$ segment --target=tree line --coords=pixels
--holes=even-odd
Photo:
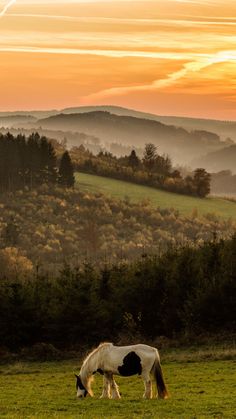
[[[147,142],[144,152],[143,157],[139,158],[134,150],[127,156],[117,157],[109,152],[101,151],[95,156],[92,152],[86,150],[84,146],[76,147],[72,147],[71,154],[75,168],[80,171],[133,182],[135,183],[142,184],[169,191],[203,198],[210,193],[210,185],[211,175],[203,168],[199,168],[195,170],[193,174],[185,177],[181,175],[180,171],[173,168],[171,160],[168,155],[162,155],[158,154],[156,145]]]
[[[79,265],[76,269],[71,269],[67,264],[57,277],[36,274],[24,281],[1,276],[0,285],[0,346],[15,350],[20,347],[33,345],[38,342],[50,343],[60,348],[67,348],[76,345],[96,344],[102,340],[119,341],[122,334],[135,340],[138,336],[146,340],[154,339],[159,336],[175,337],[184,333],[189,334],[231,332],[235,329],[236,307],[236,235],[229,240],[207,242],[197,249],[190,246],[171,249],[161,256],[152,257],[144,256],[133,263],[119,263],[98,268],[87,263]]]
[[[83,147],[73,147],[70,154],[66,151],[64,151],[59,161],[53,145],[47,138],[36,133],[32,133],[28,138],[21,134],[14,137],[11,133],[4,134],[0,134],[0,192],[10,192],[28,187],[31,189],[44,184],[59,184],[66,187],[73,187],[75,182],[74,173],[74,168],[87,172],[105,176],[134,182],[173,192],[196,196],[200,197],[204,197],[210,193],[210,174],[204,169],[200,168],[195,170],[193,176],[189,176],[183,177],[178,170],[174,170],[169,156],[162,156],[157,153],[157,149],[155,145],[150,143],[146,144],[144,154],[141,160],[133,149],[129,156],[126,156],[118,158],[108,152],[101,151],[95,156]]]
[[[31,189],[43,184],[59,184],[66,187],[72,187],[75,181],[73,172],[73,168],[69,154],[66,150],[58,162],[54,148],[50,141],[46,137],[42,137],[37,133],[33,133],[28,138],[20,134],[15,137],[9,133],[5,135],[0,134],[0,192],[10,192],[21,189],[27,188]]]

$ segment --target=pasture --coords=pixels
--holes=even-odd
[[[200,216],[208,213],[212,213],[225,219],[231,218],[236,219],[236,203],[222,198],[210,197],[202,199],[195,197],[188,196],[177,194],[155,189],[150,187],[104,177],[81,173],[77,173],[76,176],[77,184],[82,191],[88,191],[93,193],[97,193],[99,192],[114,198],[123,199],[127,196],[131,201],[136,202],[148,199],[153,206],[162,208],[173,208],[179,211],[180,214],[187,216],[196,210]]]
[[[74,372],[78,372],[78,361],[74,360],[68,361],[46,362],[42,363],[34,362],[19,362],[0,366],[0,417],[12,419],[40,418],[84,418],[88,419],[121,418],[202,418],[212,417],[217,418],[234,418],[236,410],[235,361],[221,359],[217,360],[205,359],[194,362],[184,356],[183,359],[173,360],[166,358],[162,364],[165,377],[171,396],[169,400],[142,400],[143,384],[141,377],[123,378],[117,378],[122,396],[122,400],[100,400],[102,378],[97,373],[93,387],[95,397],[77,400],[76,396]]]

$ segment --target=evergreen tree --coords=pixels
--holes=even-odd
[[[129,166],[130,166],[134,169],[138,168],[139,164],[140,166],[140,161],[136,154],[135,150],[132,150],[130,155],[128,157],[128,162]]]
[[[13,191],[23,188],[28,187],[31,189],[43,183],[56,183],[57,179],[57,163],[56,156],[52,143],[46,138],[41,136],[37,133],[32,133],[27,140],[24,135],[18,135],[15,137],[9,133],[4,136],[0,134],[0,192]]]
[[[155,160],[154,169],[155,172],[161,175],[166,176],[170,175],[170,173],[172,169],[172,164],[170,159],[168,155],[166,156],[162,156],[158,155]]]
[[[28,184],[31,190],[34,186],[40,184],[40,171],[41,167],[40,150],[40,137],[38,133],[37,132],[31,134],[28,139],[27,146],[27,160],[29,169]]]
[[[52,145],[47,139],[46,137],[42,137],[40,142],[41,172],[41,182],[50,183],[55,183],[57,179],[57,167],[56,169],[57,164],[56,155],[54,149]]]
[[[67,187],[73,187],[75,183],[74,171],[70,156],[67,150],[62,156],[60,163],[59,172],[59,183],[64,186]]]

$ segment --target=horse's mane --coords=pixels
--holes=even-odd
[[[100,343],[98,347],[96,347],[93,351],[92,349],[92,353],[91,351],[84,360],[82,366],[83,366],[88,363],[88,362],[92,356],[94,356],[97,352],[110,346],[113,346],[113,343],[107,342],[102,342],[104,343]]]

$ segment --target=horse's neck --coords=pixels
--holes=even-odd
[[[98,353],[94,353],[88,358],[82,366],[81,369],[80,374],[83,380],[84,379],[88,379],[98,368],[98,361],[99,355]]]

